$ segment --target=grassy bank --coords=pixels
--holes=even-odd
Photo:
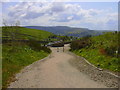
[[[2,39],[3,41],[8,40],[7,42],[3,42],[2,45],[2,86],[3,88],[7,88],[7,87],[10,83],[10,82],[14,81],[14,77],[16,73],[20,72],[20,70],[26,66],[31,64],[36,61],[41,59],[47,56],[51,53],[51,50],[43,45],[43,43],[38,43],[37,40],[41,40],[41,41],[48,38],[49,36],[53,35],[52,33],[40,30],[24,28],[24,27],[13,26],[11,27],[2,27]],[[29,40],[28,42],[24,42],[18,41],[17,42],[14,40]],[[9,41],[10,40],[12,41]]]
[[[2,27],[2,37],[8,37],[9,39],[13,38],[13,31],[14,33],[14,37],[16,37],[16,39],[23,39],[21,40],[25,39],[23,40],[29,40],[29,38],[35,38],[37,40],[42,40],[47,38],[52,35],[54,34],[51,33],[46,31],[34,29],[31,29],[23,27],[17,27],[13,26],[15,27]]]
[[[5,45],[3,45],[2,62],[3,60],[2,67],[2,71],[3,71],[2,75],[3,81],[2,79],[3,89],[5,86],[6,88],[8,84],[12,81],[15,74],[19,72],[22,68],[32,63],[45,57],[48,56],[49,53],[46,52],[42,50],[38,51],[36,51],[32,49],[30,49],[32,48],[26,45],[13,47],[15,48],[13,52],[13,48],[12,50],[11,46]]]
[[[120,68],[119,64],[120,62],[119,60],[120,58],[118,57],[119,53],[118,54],[119,50],[118,36],[120,33],[110,32],[99,36],[90,37],[86,38],[88,39],[82,38],[79,40],[78,40],[76,44],[75,43],[74,45],[75,41],[73,42],[71,47],[74,47],[72,46],[77,47],[72,49],[71,50],[71,51],[78,55],[83,57],[85,58],[91,63],[98,67],[109,70],[117,72],[120,72]]]

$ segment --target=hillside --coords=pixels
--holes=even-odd
[[[119,59],[119,50],[120,52],[119,46],[120,46],[118,42],[118,37],[120,34],[120,33],[114,32],[110,32],[103,34],[103,35],[91,37],[81,38],[80,40],[74,41],[72,42],[71,47],[71,51],[78,55],[79,55],[85,58],[91,63],[98,67],[109,70],[117,72],[118,71],[120,71],[119,62],[120,64],[118,57]]]
[[[40,43],[39,44],[37,40],[41,40],[41,41],[47,38],[51,35],[53,35],[52,33],[45,31],[33,29],[30,29],[22,27],[17,27],[13,26],[15,27],[2,27],[2,31],[3,35],[2,40],[3,44],[2,42],[2,87],[6,89],[9,84],[9,83],[15,80],[14,75],[17,73],[26,66],[31,64],[36,61],[46,57],[51,53],[51,50],[49,48],[45,47]],[[24,42],[26,40],[28,40],[28,42]],[[23,43],[22,41],[23,40]]]
[[[90,30],[86,28],[75,28],[64,26],[51,26],[47,27],[41,26],[25,26],[28,28],[36,29],[48,31],[58,35],[65,35],[69,36],[82,37],[91,35],[94,36],[99,35],[104,33],[102,32],[106,32],[107,30],[106,31],[102,31],[98,30],[99,31],[95,30]]]
[[[41,30],[33,29],[22,27],[16,28],[18,29],[13,29],[13,27],[9,27],[5,28],[7,27],[2,27],[2,36],[5,37],[10,37],[10,32],[14,31],[15,33],[16,31],[16,36],[19,36],[19,38],[24,39],[34,38],[39,40],[42,39],[40,40],[48,38],[50,35],[54,35],[52,33],[45,31]],[[7,35],[6,33],[7,31]]]

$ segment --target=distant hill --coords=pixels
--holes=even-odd
[[[65,35],[70,36],[81,37],[90,35],[95,36],[103,34],[103,32],[107,32],[106,31],[96,30],[92,30],[85,28],[75,28],[64,26],[51,26],[47,27],[43,26],[25,26],[28,28],[36,29],[48,31],[58,35]]]

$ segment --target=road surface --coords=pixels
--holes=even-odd
[[[17,80],[16,81],[11,83],[9,87],[10,88],[105,88],[107,87],[99,83],[94,81],[91,79],[85,74],[84,74],[74,67],[68,61],[76,58],[68,53],[68,48],[69,48],[67,44],[65,47],[65,52],[63,52],[63,48],[59,48],[59,53],[58,51],[57,53],[58,49],[56,48],[51,48],[52,52],[53,53],[49,56],[50,57],[42,61],[40,61],[40,60],[30,65],[23,69],[20,73],[16,75]]]

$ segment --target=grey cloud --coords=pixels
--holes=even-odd
[[[64,4],[63,3],[53,2],[55,3],[50,3],[48,7],[46,7],[46,3],[31,3],[24,2],[20,3],[12,8],[14,9],[7,14],[10,16],[16,18],[20,17],[21,18],[28,19],[32,19],[37,18],[46,14],[51,15],[55,14],[53,13],[63,12],[64,10]],[[21,16],[24,14],[25,14],[25,16]],[[33,9],[34,7],[35,9],[36,10]]]
[[[22,18],[27,19],[33,19],[44,15],[46,13],[39,13],[33,12],[29,12],[26,14],[27,15]]]
[[[84,15],[80,14],[82,15],[70,14],[60,14],[59,16],[55,17],[56,18],[50,21],[64,22],[68,22],[74,20],[80,20],[84,18]],[[67,19],[70,17],[73,17],[71,19]]]
[[[9,11],[8,16],[10,16],[16,18],[20,17],[22,14],[27,13],[25,12],[29,9],[29,5],[25,2],[21,2],[23,3],[19,3],[18,5],[14,6],[12,10]]]
[[[8,15],[10,16],[14,16],[15,14],[15,12],[9,12]]]
[[[73,17],[74,15],[73,19],[76,20],[80,20],[84,18],[84,15],[83,14],[79,15],[74,14]]]
[[[89,14],[93,16],[97,15],[99,13],[92,11],[90,11]]]
[[[53,19],[51,21],[63,22],[67,22],[71,20],[67,19],[67,18],[72,15],[69,14],[60,14]]]
[[[52,3],[51,11],[54,12],[61,12],[65,10],[64,4],[59,2],[54,2],[56,3]]]

